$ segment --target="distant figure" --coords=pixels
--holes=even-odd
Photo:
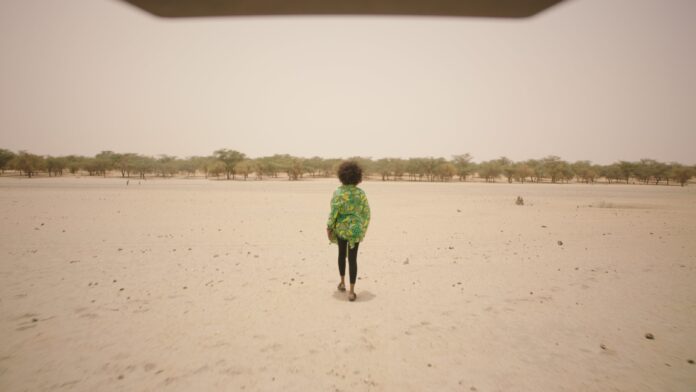
[[[127,187],[129,184],[129,180],[127,180],[127,185],[126,183]]]
[[[517,196],[516,203],[516,205],[524,205],[524,201],[522,197],[521,196]]]
[[[370,220],[370,210],[367,198],[363,190],[356,186],[362,181],[362,169],[355,161],[345,161],[339,166],[338,175],[342,185],[337,188],[333,195],[331,202],[331,209],[327,223],[327,235],[330,241],[338,244],[338,263],[340,278],[340,282],[337,288],[342,292],[346,290],[345,281],[346,253],[348,257],[350,280],[349,300],[354,302],[357,297],[354,290],[357,274],[357,256],[359,244],[365,236]]]

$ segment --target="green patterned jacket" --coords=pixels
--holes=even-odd
[[[332,244],[337,242],[336,236],[348,241],[351,249],[357,243],[362,241],[366,233],[370,220],[370,209],[367,198],[363,190],[354,185],[342,185],[335,190],[331,202],[331,209],[327,223],[327,227],[332,230],[333,234],[331,240]]]

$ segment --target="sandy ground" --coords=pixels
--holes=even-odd
[[[325,239],[324,225],[336,180],[240,182],[193,180],[132,180],[73,178],[0,179],[0,391],[78,390],[83,391],[210,391],[215,390],[308,391],[696,391],[696,338],[696,187],[438,183],[364,183],[374,217],[359,256],[358,302],[352,303],[337,291],[336,248]],[[525,206],[514,205],[517,194],[525,198]]]

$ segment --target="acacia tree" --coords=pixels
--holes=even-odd
[[[377,173],[381,175],[382,181],[388,181],[393,172],[393,160],[390,158],[383,158],[375,161],[375,169]]]
[[[671,169],[669,175],[669,177],[678,182],[682,187],[686,185],[690,178],[694,176],[695,170],[696,169],[674,162],[671,165]]]
[[[412,181],[421,180],[423,176],[422,166],[420,158],[409,158],[406,162],[405,170],[409,175],[409,179]]]
[[[669,174],[671,170],[671,166],[665,163],[655,161],[651,168],[651,173],[656,185],[659,185],[660,181],[665,180],[669,186]]]
[[[311,177],[315,177],[319,172],[320,174],[323,164],[323,158],[316,156],[304,160],[304,168],[305,172],[309,174]]]
[[[583,161],[577,161],[571,165],[572,169],[576,176],[578,180],[587,183],[594,182],[599,174],[595,167],[594,168],[590,161],[585,160]]]
[[[54,176],[62,175],[64,170],[66,166],[66,159],[63,157],[55,157],[47,156],[45,159],[45,166],[50,178],[53,175]]]
[[[185,159],[181,159],[177,160],[177,171],[185,173],[187,178],[192,176],[195,177],[198,166],[198,162],[196,161],[195,157],[189,157]]]
[[[156,162],[154,158],[142,155],[138,155],[134,161],[133,166],[134,164],[134,171],[138,173],[140,179],[146,179],[146,174],[155,171],[156,167]]]
[[[530,169],[532,173],[530,177],[532,181],[538,183],[542,181],[545,176],[545,171],[544,167],[540,161],[535,159],[531,159],[524,162]]]
[[[4,149],[0,149],[0,174],[4,173],[4,171],[9,167],[9,163],[14,159],[15,155],[16,157],[15,153],[9,150]]]
[[[108,150],[99,153],[94,157],[95,161],[94,163],[97,172],[101,174],[105,177],[107,176],[107,172],[114,169],[116,162],[120,155]]]
[[[474,170],[474,164],[471,162],[473,158],[468,152],[464,154],[456,155],[452,156],[452,164],[456,167],[457,173],[460,181],[466,181],[466,177],[471,175]]]
[[[571,166],[568,162],[562,161],[561,166],[561,179],[567,183],[571,181],[575,176],[575,174]]]
[[[447,161],[443,158],[426,157],[428,158],[421,158],[421,162],[420,166],[427,180],[432,182],[436,180],[438,173],[438,167]]]
[[[246,181],[250,173],[251,173],[259,169],[256,169],[255,163],[254,161],[249,159],[245,159],[237,164],[235,168],[235,171],[240,174],[243,175],[245,181]],[[257,177],[258,179],[258,174]]]
[[[556,183],[558,180],[563,178],[564,172],[563,162],[560,157],[552,155],[546,157],[541,160],[541,165],[543,168],[543,172],[550,177],[552,183]]]
[[[330,177],[334,175],[337,171],[338,167],[342,161],[342,160],[337,158],[333,158],[331,159],[327,159],[323,161],[321,170],[324,177]]]
[[[515,174],[515,167],[513,162],[508,158],[503,156],[497,160],[499,166],[502,174],[508,179],[508,183],[512,183],[513,178]]]
[[[209,160],[206,170],[207,173],[216,177],[217,178],[219,178],[220,174],[226,172],[226,167],[225,163],[217,159]]]
[[[171,156],[162,154],[156,161],[155,167],[160,176],[165,177],[169,176],[172,177],[178,172],[178,160],[175,156]]]
[[[653,172],[652,168],[656,162],[655,160],[651,159],[644,158],[635,164],[633,172],[634,176],[640,181],[648,184],[652,176],[652,172]]]
[[[113,154],[112,158],[113,162],[113,167],[121,172],[122,178],[129,177],[131,172],[134,171],[135,162],[137,158],[137,154],[131,153],[125,153],[121,154]]]
[[[276,177],[279,170],[277,166],[272,157],[260,157],[255,160],[256,166],[256,170],[257,178],[262,179],[264,175],[271,177]]]
[[[228,181],[230,178],[235,179],[235,166],[246,158],[246,154],[233,150],[225,149],[221,149],[214,152],[214,156],[225,164],[225,171]]]
[[[201,170],[204,174],[205,178],[208,178],[209,173],[208,168],[212,161],[217,161],[216,157],[208,156],[194,156],[194,157],[189,158],[196,170]]]
[[[446,182],[451,180],[457,173],[457,169],[455,165],[450,162],[445,161],[439,164],[436,169],[436,175],[441,181]]]
[[[292,157],[286,170],[287,175],[289,180],[293,180],[294,181],[299,180],[302,176],[304,172],[304,158]]]
[[[532,169],[524,162],[518,162],[513,165],[514,175],[515,179],[519,182],[524,183],[527,177],[532,177],[534,173]]]
[[[495,179],[501,175],[502,171],[499,160],[491,160],[482,162],[478,165],[477,170],[479,177],[484,178],[486,182],[495,182]]]
[[[621,179],[625,180],[625,183],[628,184],[631,176],[635,176],[636,168],[637,165],[635,163],[627,161],[620,161],[616,163],[618,167],[621,174]]]
[[[609,165],[603,166],[599,169],[599,175],[604,177],[611,184],[612,180],[617,182],[623,178],[622,170],[618,163],[614,163]]]
[[[21,174],[27,175],[28,178],[32,178],[36,173],[44,168],[45,163],[43,157],[33,154],[29,153],[23,150],[16,155],[10,163],[14,169],[19,170]]]

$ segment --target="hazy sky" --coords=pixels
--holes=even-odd
[[[696,164],[696,0],[570,0],[528,20],[395,17],[278,17],[159,19],[118,0],[0,0],[0,147],[51,155],[79,154],[92,155],[102,150],[185,156],[209,154],[220,147],[236,149],[254,157],[282,152],[300,156],[348,157],[356,155],[378,157],[444,156],[469,152],[479,161],[505,156],[517,161],[556,153],[567,160],[588,159],[598,163],[645,158]]]

